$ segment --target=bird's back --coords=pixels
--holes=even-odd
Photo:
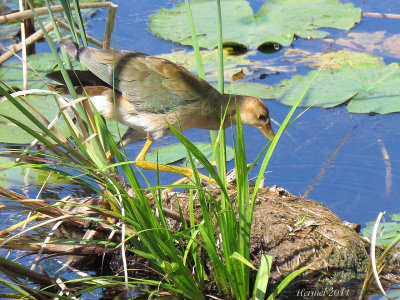
[[[58,43],[68,54],[80,62],[94,74],[107,84],[114,87],[134,105],[137,110],[153,113],[165,113],[172,110],[181,109],[195,101],[208,101],[212,103],[218,102],[223,100],[223,96],[205,81],[194,75],[185,69],[167,60],[138,52],[121,50],[106,49],[96,49],[89,47],[80,46],[69,40],[62,40]]]

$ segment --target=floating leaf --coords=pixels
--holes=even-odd
[[[48,54],[32,55],[28,56],[28,78],[29,88],[34,88],[40,89],[45,87],[44,83],[40,77],[44,77],[47,73],[51,72],[56,65],[56,60],[52,54],[46,53]],[[0,67],[0,78],[10,86],[16,89],[23,90],[22,73],[22,64],[19,62],[15,62],[11,63],[7,62]],[[38,74],[32,71],[31,66]]]
[[[242,0],[221,0],[224,45],[232,45],[239,44],[251,49],[256,48],[266,43],[272,44],[276,43],[288,47],[292,42],[295,35],[305,38],[324,38],[328,33],[317,29],[321,27],[328,27],[349,30],[355,23],[360,21],[361,10],[350,4],[341,4],[339,0],[280,0],[266,1],[255,17],[249,2]],[[170,9],[162,9],[156,14],[151,17],[150,28],[155,35],[184,45],[192,45],[190,30],[188,26],[185,6],[183,2]],[[207,0],[195,0],[191,2],[191,7],[198,37],[199,46],[205,48],[215,48],[217,44],[216,6],[215,1]]]
[[[33,141],[35,139],[29,134],[4,117],[0,116],[0,142],[4,143],[23,144],[27,144]],[[28,102],[47,118],[50,123],[57,114],[59,109],[53,96],[33,95],[25,97]],[[13,105],[7,100],[3,100],[0,104],[0,114],[11,117],[30,127],[31,129],[39,131],[39,128],[35,125]],[[69,137],[69,132],[67,127],[62,118],[57,122],[56,126],[60,132]],[[25,104],[24,106],[29,110],[30,110]]]
[[[19,21],[0,25],[0,40],[8,40],[15,39],[20,30],[21,25]],[[91,17],[95,14],[101,9],[98,8],[92,8],[88,9],[82,9],[81,12],[83,21],[86,28],[89,27],[88,24],[87,19]],[[4,16],[7,14],[19,11],[18,1],[8,1],[7,4],[11,7],[2,10],[2,15]],[[68,21],[64,17],[64,12],[53,12],[55,19],[59,20],[65,23]],[[47,24],[51,22],[49,14],[46,14],[39,17],[43,24]],[[46,1],[35,1],[31,3],[37,8],[46,6]],[[61,35],[65,38],[70,36],[70,32],[66,30],[60,29],[64,33]],[[54,39],[59,39],[56,35],[54,29],[48,33]],[[99,0],[84,0],[80,2],[83,3],[90,2],[94,3]],[[35,18],[35,23],[34,27],[37,28],[39,27],[37,20]],[[75,12],[73,9],[72,12],[75,16]],[[9,43],[12,41],[6,41]],[[16,42],[15,40],[11,42]]]
[[[373,63],[371,64],[383,63],[383,58],[374,56],[370,54],[359,52],[343,50],[325,53],[327,52],[312,53],[312,52],[300,49],[287,49],[284,54],[285,60],[299,64],[300,63],[305,63],[308,67],[313,68],[323,67],[324,69],[333,68],[338,68],[346,64],[351,65],[356,65],[366,63]]]
[[[0,116],[0,143],[25,144],[29,144],[35,139],[29,134],[4,117]],[[59,109],[53,96],[43,95],[33,95],[25,97],[25,98],[30,104],[47,118],[47,120],[51,122],[58,113]],[[3,100],[0,104],[0,114],[12,117],[33,129],[39,132],[39,128],[35,125],[27,118],[13,105],[7,100]],[[69,129],[61,116],[56,125],[57,129],[66,137],[70,136]],[[118,133],[115,121],[108,121],[107,125],[115,140],[118,141],[119,139]],[[121,136],[126,132],[127,126],[120,124],[119,125]],[[25,106],[24,105],[29,111],[30,109]]]
[[[17,187],[22,187],[31,184],[42,184],[45,182],[59,184],[70,184],[73,182],[63,176],[60,176],[55,173],[49,173],[51,172],[43,169],[25,168],[19,166],[13,167],[8,167],[14,164],[10,158],[6,157],[0,157],[0,186],[10,189]]]
[[[244,95],[256,97],[262,99],[273,99],[274,97],[274,89],[273,87],[268,85],[250,82],[234,82],[232,83],[224,86],[224,93],[229,94]],[[211,84],[216,88],[217,88],[217,84]]]
[[[115,120],[106,120],[106,124],[108,129],[112,135],[114,139],[114,141],[118,142],[120,139],[119,140],[119,135],[120,133],[121,139],[126,132],[128,128],[129,127],[125,125],[120,123],[117,124]],[[119,129],[119,132],[118,131]]]
[[[252,51],[237,55],[229,55],[230,51],[224,48],[224,81],[229,82],[234,81],[233,76],[242,71],[244,76],[251,76],[255,73],[270,74],[274,74],[277,72],[285,72],[294,71],[296,67],[290,66],[276,66],[276,59],[262,60],[253,61],[248,57],[256,54],[256,51]],[[193,51],[178,50],[171,53],[163,54],[156,56],[167,59],[179,65],[184,67],[193,73],[197,74],[197,68],[194,53]],[[218,49],[212,50],[202,50],[201,54],[206,80],[209,82],[214,82],[218,80]]]
[[[367,113],[374,112],[383,113],[400,112],[400,90],[399,86],[400,74],[400,69],[398,63],[394,63],[389,65],[373,64],[361,64],[354,66],[345,65],[336,69],[323,70],[320,72],[299,105],[304,107],[313,106],[328,108],[336,106],[350,100],[347,106],[348,112],[363,113]],[[282,81],[273,91],[277,100],[287,105],[293,105],[317,71],[313,71],[306,76],[295,76],[291,79]]]
[[[189,159],[187,155],[187,149],[181,144],[176,144],[172,145],[169,145],[156,148],[146,155],[146,161],[155,162],[162,164],[168,164],[183,160],[183,165],[190,167],[190,163]],[[213,148],[212,144],[202,143],[193,143],[210,161],[212,154]],[[232,147],[227,147],[226,156],[228,162],[234,158],[234,153]],[[197,168],[201,168],[203,166],[193,157],[195,164]]]
[[[371,53],[378,55],[382,55],[400,58],[400,34],[389,34],[384,31],[378,31],[374,32],[349,32],[347,38],[339,38],[334,42],[337,44],[354,50]]]
[[[384,224],[380,224],[378,228],[377,243],[378,246],[384,246],[386,247],[392,243],[400,234],[400,223],[396,223],[395,220],[400,221],[397,219],[395,219],[399,216],[393,215],[391,217],[394,222],[386,222]],[[372,232],[375,224],[375,222],[371,222],[367,224],[367,226],[362,231],[362,235],[371,239]]]
[[[400,214],[395,214],[391,215],[392,220],[395,221],[400,222]]]
[[[12,39],[17,36],[21,28],[21,25],[17,23],[13,23],[6,26],[3,26],[1,30],[0,31],[0,40],[8,40]]]

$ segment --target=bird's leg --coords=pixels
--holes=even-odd
[[[180,179],[179,180],[174,182],[173,184],[172,182],[172,186],[176,186],[181,184],[187,180],[187,179],[188,178],[184,177]],[[166,194],[170,193],[175,188],[173,187],[169,188],[167,188],[162,191],[162,197]]]
[[[114,154],[114,152],[112,149],[110,150],[106,153],[106,158],[107,162],[111,162],[110,161]],[[118,143],[118,149],[121,148],[121,143]]]
[[[135,134],[135,132],[132,128],[128,128],[128,129],[124,135],[122,136],[121,141],[120,140],[117,144],[117,148],[120,149],[123,147],[121,146],[125,146],[137,140],[136,138],[137,134]],[[106,157],[108,163],[109,162],[114,154],[114,152],[112,149],[106,153]]]
[[[191,168],[185,167],[162,165],[156,163],[150,162],[145,161],[145,158],[148,151],[153,142],[153,139],[149,133],[146,142],[136,159],[136,165],[143,169],[152,170],[156,170],[181,174],[188,178],[193,177],[193,171]],[[208,182],[214,182],[214,180],[203,174],[198,171],[199,178],[200,178]]]

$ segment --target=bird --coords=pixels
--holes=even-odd
[[[139,52],[126,50],[104,49],[98,49],[80,45],[68,39],[63,39],[58,42],[59,47],[84,66],[88,70],[67,70],[77,93],[88,97],[99,113],[107,119],[115,119],[119,122],[128,126],[127,132],[123,135],[121,144],[125,146],[139,140],[148,139],[136,158],[136,165],[144,169],[164,171],[182,174],[187,178],[193,176],[192,168],[174,166],[160,165],[145,160],[145,156],[154,141],[171,133],[168,123],[178,129],[186,130],[192,128],[197,128],[209,130],[219,130],[221,123],[221,115],[227,110],[227,117],[221,127],[226,128],[236,123],[237,107],[239,111],[242,124],[257,128],[271,141],[274,137],[274,132],[272,128],[268,109],[264,102],[258,98],[250,96],[222,94],[204,80],[188,71],[183,67],[165,59]],[[65,85],[65,81],[60,71],[55,71],[45,75],[59,84],[50,84],[50,88],[66,95],[68,91]],[[208,177],[199,173],[199,178],[210,181]]]

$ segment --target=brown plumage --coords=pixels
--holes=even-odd
[[[76,88],[77,92],[82,94],[82,85],[99,112],[108,119],[112,119],[117,116],[118,121],[128,126],[129,130],[123,137],[123,144],[127,144],[147,137],[146,150],[143,149],[136,160],[143,160],[148,148],[153,140],[171,133],[166,121],[179,129],[179,123],[182,129],[197,128],[212,130],[217,130],[220,126],[221,114],[228,105],[226,122],[222,125],[226,128],[236,121],[236,102],[239,109],[242,123],[259,129],[271,140],[274,136],[267,107],[260,99],[248,96],[221,94],[208,83],[184,68],[164,59],[137,52],[111,49],[105,50],[88,47],[80,46],[69,40],[61,40],[58,45],[90,71],[69,71],[70,76]],[[46,75],[50,78],[60,83],[65,84],[60,72],[56,71]],[[52,88],[64,93],[68,92],[64,86],[52,85]],[[112,85],[116,89],[115,107],[114,103]]]

